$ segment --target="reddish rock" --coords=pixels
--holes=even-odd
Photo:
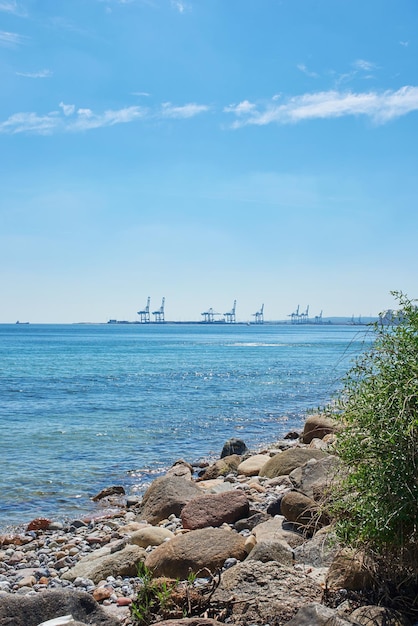
[[[27,531],[38,531],[43,530],[43,531],[48,529],[50,524],[51,524],[51,520],[50,520],[46,518],[36,518],[29,523],[27,527]]]
[[[145,519],[151,524],[155,525],[172,514],[178,516],[185,505],[192,499],[201,494],[200,490],[192,481],[176,476],[163,476],[153,481],[145,493],[142,502],[139,518],[141,520]]]
[[[132,603],[132,599],[127,597],[118,597],[116,601],[117,606],[130,606]]]
[[[218,527],[225,523],[233,523],[240,519],[248,516],[249,510],[249,502],[245,494],[241,491],[236,490],[218,494],[209,494],[198,497],[189,502],[182,510],[181,515],[183,526],[186,529],[194,530],[209,527]]]
[[[0,546],[12,545],[19,546],[27,544],[34,540],[32,537],[21,535],[2,535],[0,538]]]
[[[92,594],[94,599],[98,602],[100,602],[110,597],[114,591],[113,589],[114,588],[102,586],[104,587],[98,587],[94,590]]]
[[[87,536],[85,540],[91,545],[98,544],[103,545],[108,544],[111,538],[109,536],[105,536],[94,535],[90,536]]]

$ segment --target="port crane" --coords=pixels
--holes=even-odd
[[[308,323],[309,319],[309,305],[307,305],[305,312],[301,313],[300,318],[300,322],[301,324],[305,324]]]
[[[201,313],[204,319],[203,320],[204,323],[214,323],[215,319],[215,316],[219,316],[221,314],[216,312],[215,312],[212,307],[206,311]]]
[[[140,323],[149,323],[150,321],[150,297],[147,298],[147,303],[146,308],[142,310],[137,312],[137,313],[140,317]]]
[[[235,323],[236,321],[236,313],[235,315],[236,307],[236,300],[234,300],[232,311],[224,313],[226,323]]]
[[[152,312],[152,313],[154,317],[154,321],[157,323],[161,323],[165,321],[165,315],[164,311],[165,301],[165,297],[163,297],[161,307],[157,310]]]
[[[255,318],[255,323],[258,324],[263,324],[264,322],[264,303],[263,303],[260,310],[253,314],[252,314]]]
[[[309,305],[307,305],[307,307],[305,311],[304,312],[300,312],[300,305],[298,305],[296,311],[291,313],[289,316],[291,319],[291,324],[308,324],[309,322]],[[321,311],[321,315],[322,317],[322,313]]]
[[[320,314],[315,316],[315,323],[318,324],[322,324],[323,320],[322,319],[323,311],[321,310]]]

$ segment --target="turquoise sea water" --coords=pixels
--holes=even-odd
[[[232,436],[241,437],[252,450],[277,439],[290,430],[301,427],[306,411],[324,405],[339,387],[341,378],[353,359],[372,338],[365,328],[338,326],[152,324],[148,325],[0,325],[0,420],[1,446],[0,469],[0,529],[44,515],[58,519],[78,516],[92,510],[91,496],[105,486],[122,483],[129,493],[140,493],[149,480],[180,457],[192,462],[220,454],[223,443]]]

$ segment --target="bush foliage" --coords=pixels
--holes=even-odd
[[[343,392],[337,404],[336,418],[342,422],[343,430],[338,438],[337,451],[342,461],[343,470],[332,497],[332,512],[336,518],[337,532],[345,543],[368,548],[378,555],[400,557],[402,561],[417,553],[418,505],[418,308],[403,293],[392,292],[401,307],[391,324],[377,322],[374,326],[374,341],[371,348],[357,359],[345,379]]]

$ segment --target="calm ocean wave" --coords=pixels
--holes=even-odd
[[[278,439],[291,429],[300,428],[306,411],[325,405],[339,387],[341,378],[354,358],[372,338],[364,328],[346,326],[234,325],[152,325],[0,325],[0,425],[2,436],[0,468],[0,528],[44,515],[60,518],[73,517],[92,510],[91,496],[106,485],[123,484],[130,493],[141,492],[148,481],[181,456],[191,462],[218,455],[224,442],[233,435],[243,438],[251,449]]]

